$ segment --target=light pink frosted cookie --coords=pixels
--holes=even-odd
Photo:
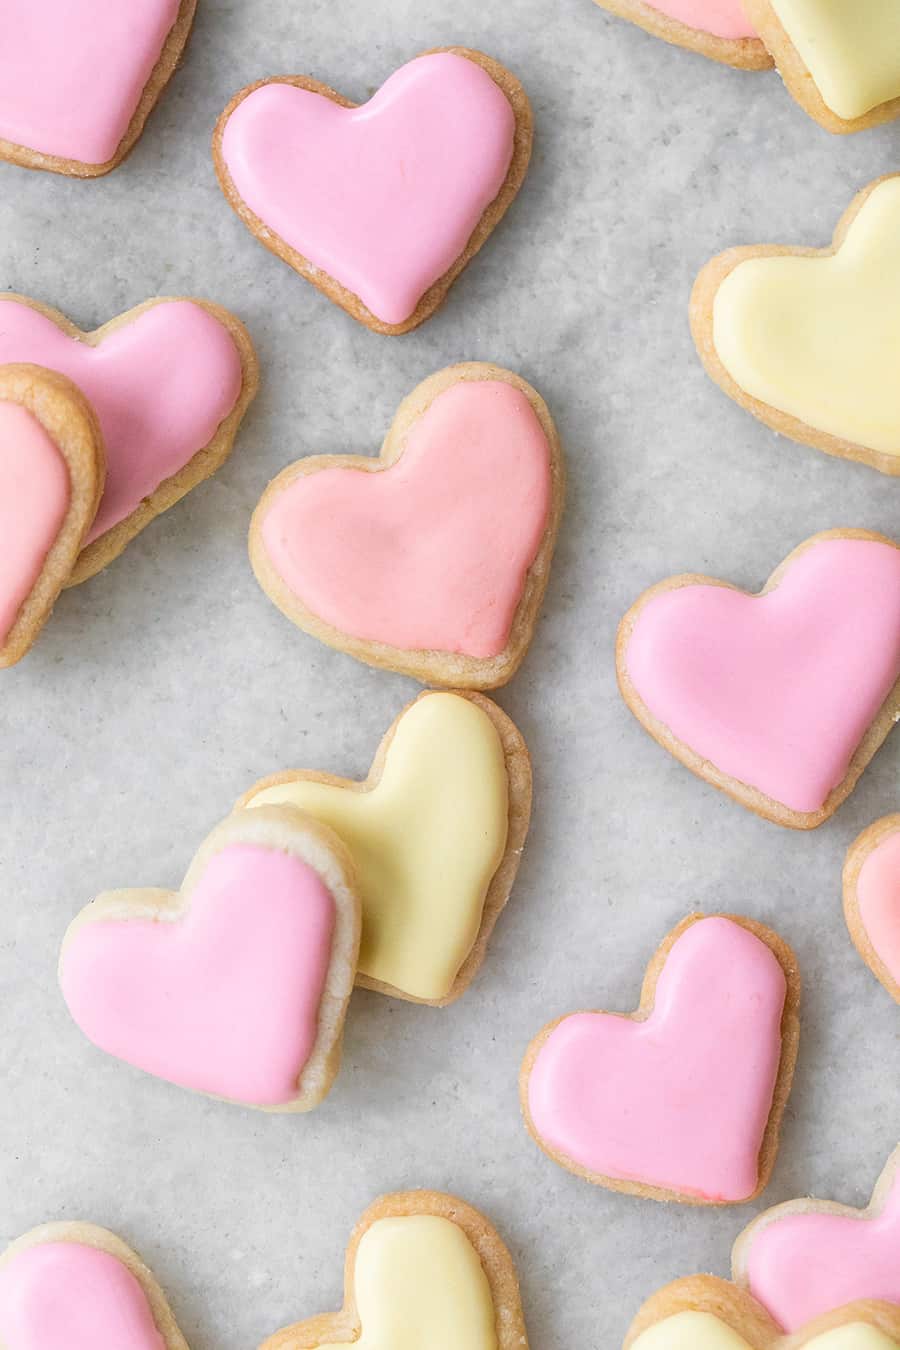
[[[221,307],[201,300],[154,298],[89,333],[82,332],[57,311],[16,294],[0,294],[0,364],[13,362],[38,364],[68,377],[94,408],[105,441],[107,468],[104,494],[69,584],[82,582],[113,561],[146,525],[219,468],[229,454],[241,422],[258,386],[258,361],[243,323]]]
[[[754,70],[764,69],[772,66],[772,60],[744,11],[742,0],[594,0],[603,8],[634,23],[649,33],[675,45],[696,51],[714,60],[740,68]]]
[[[488,364],[471,363],[446,369],[423,382],[401,405],[378,458],[345,455],[309,457],[285,469],[268,487],[255,512],[250,533],[250,557],[260,585],[289,619],[317,638],[368,663],[415,676],[425,682],[459,688],[493,688],[511,679],[530,642],[546,587],[564,495],[562,451],[550,413],[537,392],[512,373]]]
[[[83,178],[98,177],[111,171],[126,157],[142,133],[146,120],[175,70],[191,32],[197,0],[129,0],[125,3],[91,0],[0,0],[0,158],[29,168],[42,169]]]
[[[861,1210],[839,1204],[804,1198],[778,1205],[756,1217],[738,1237],[732,1253],[733,1278],[759,1301],[786,1331],[795,1332],[807,1322],[848,1304],[865,1299],[900,1304],[900,1149],[893,1152],[875,1187],[869,1206]]]
[[[344,1017],[356,973],[360,933],[360,904],[350,855],[333,832],[293,808],[270,806],[233,814],[209,836],[194,859],[180,891],[138,890],[107,892],[82,911],[67,931],[60,958],[60,985],[71,1014],[84,1033],[103,1050],[161,1078],[196,1091],[273,1111],[304,1111],[320,1104],[339,1068]]]
[[[188,1350],[163,1293],[152,1274],[131,1249],[109,1231],[83,1222],[51,1223],[35,1229],[13,1242],[0,1259],[0,1344],[7,1350],[122,1350]]]
[[[900,1003],[900,813],[879,819],[861,834],[848,851],[843,874],[844,912],[851,938],[864,961],[895,1000]]]
[[[774,932],[749,920],[725,915],[691,915],[669,934],[647,968],[639,1008],[634,1014],[583,1012],[564,1016],[546,1026],[528,1048],[520,1078],[522,1108],[530,1134],[555,1162],[595,1184],[643,1197],[702,1205],[738,1204],[756,1197],[768,1183],[777,1152],[780,1124],[791,1083],[797,1051],[800,978],[793,952]]]
[[[622,698],[648,732],[691,770],[763,817],[798,830],[818,827],[844,801],[893,726],[900,708],[900,549],[892,541],[866,531],[835,530],[805,540],[776,570],[760,595],[751,595],[720,581],[692,574],[672,577],[644,593],[621,621],[617,643],[617,671]]]
[[[527,172],[533,134],[530,104],[518,80],[494,60],[478,52],[458,47],[425,53],[396,71],[367,103],[356,106],[325,85],[302,75],[260,81],[237,94],[220,118],[213,141],[215,167],[224,194],[245,224],[266,246],[360,322],[380,333],[403,333],[419,325],[440,306],[454,280],[488,238],[516,196]]]

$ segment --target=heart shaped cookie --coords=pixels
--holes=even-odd
[[[0,365],[0,539],[3,543],[3,566],[0,570],[0,668],[16,663],[32,645],[69,577],[94,518],[104,486],[105,464],[102,436],[93,410],[71,382],[51,371],[28,365]]]
[[[346,1253],[344,1307],[340,1313],[320,1315],[282,1330],[263,1342],[263,1350],[385,1350],[529,1350],[513,1260],[499,1236],[482,1214],[454,1197],[431,1191],[412,1191],[385,1196],[369,1207],[356,1226]]]
[[[425,53],[395,72],[370,101],[357,107],[324,84],[300,75],[260,81],[237,94],[220,118],[213,141],[215,169],[228,202],[262,243],[357,320],[379,333],[398,334],[416,328],[440,306],[454,280],[486,241],[517,195],[529,163],[533,132],[530,104],[519,82],[495,60],[463,47]]]
[[[25,362],[43,366],[70,378],[95,409],[106,447],[107,477],[100,506],[69,584],[85,581],[117,557],[146,525],[219,468],[230,453],[238,428],[258,386],[258,363],[249,337],[241,321],[217,305],[195,300],[152,299],[90,333],[83,333],[58,312],[19,295],[0,295],[0,363]]]
[[[130,0],[122,6],[104,0],[42,0],[38,5],[21,0],[0,0],[0,158],[22,166],[86,178],[102,176],[120,164],[136,143],[155,104],[175,70],[190,35],[197,0]]]
[[[85,1035],[101,1049],[167,1081],[221,1098],[270,1110],[306,1111],[322,1102],[339,1067],[344,1018],[356,971],[361,913],[352,862],[334,834],[298,811],[273,807],[252,812],[237,812],[215,829],[197,853],[179,892],[152,890],[114,891],[100,896],[74,920],[64,939],[59,966],[60,985],[70,1012]]]
[[[492,688],[509,681],[529,645],[546,586],[565,493],[560,441],[543,399],[519,377],[490,364],[469,363],[444,370],[426,380],[402,403],[378,457],[314,456],[286,468],[269,486],[254,515],[250,533],[250,557],[260,585],[287,617],[313,636],[368,663],[415,676],[424,682],[459,688]]]
[[[851,4],[833,0],[743,0],[744,6],[774,60],[788,90],[806,112],[828,130],[837,134],[858,131],[900,117],[900,10],[894,0],[852,0]]]
[[[622,1350],[802,1350],[897,1350],[900,1345],[900,1310],[888,1304],[869,1301],[855,1302],[805,1325],[796,1335],[784,1336],[762,1307],[751,1297],[731,1283],[709,1276],[695,1276],[678,1280],[658,1291],[644,1304],[627,1334]]]
[[[900,1148],[893,1153],[876,1185],[869,1205],[861,1210],[844,1205],[804,1198],[777,1205],[757,1216],[739,1236],[732,1252],[733,1279],[759,1302],[786,1331],[795,1332],[809,1322],[852,1302],[867,1299],[900,1305]]]
[[[150,1271],[118,1237],[104,1229],[80,1221],[46,1224],[17,1239],[0,1258],[0,1342],[6,1350],[179,1350],[188,1350],[164,1295]]]
[[[696,51],[716,61],[745,69],[758,70],[771,67],[772,59],[746,16],[742,0],[594,0],[604,9],[635,24],[651,34],[677,46]]]
[[[689,769],[761,816],[790,828],[809,829],[820,825],[845,800],[893,726],[900,711],[900,549],[892,541],[866,531],[837,531],[819,534],[804,542],[777,568],[760,594],[750,595],[717,580],[691,574],[669,578],[644,593],[621,621],[617,643],[617,672],[622,697],[644,728]]]
[[[582,1012],[565,1016],[547,1025],[529,1046],[520,1075],[521,1104],[528,1130],[544,1152],[567,1170],[605,1188],[649,1198],[707,1205],[743,1203],[764,1190],[775,1162],[781,1118],[790,1088],[797,1051],[800,980],[793,952],[774,932],[749,920],[725,915],[690,915],[668,935],[648,967],[636,1013]]]
[[[769,246],[735,248],[717,256],[699,274],[691,300],[691,324],[695,342],[707,372],[729,396],[779,433],[832,455],[865,463],[887,474],[900,475],[900,397],[894,356],[900,341],[900,174],[875,182],[858,195],[838,226],[832,248],[816,249]]]
[[[848,851],[843,874],[844,912],[851,938],[866,964],[896,1002],[900,1003],[900,813],[879,819],[861,834]]]
[[[528,752],[517,728],[493,702],[475,693],[426,692],[402,711],[382,741],[366,782],[361,783],[311,771],[282,772],[262,781],[243,797],[238,806],[285,805],[301,809],[328,825],[345,841],[356,863],[363,911],[363,927],[357,984],[412,1001],[442,1006],[461,995],[482,963],[491,932],[513,886],[528,828],[531,804],[531,772]]]

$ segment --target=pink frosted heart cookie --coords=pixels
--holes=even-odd
[[[562,451],[551,416],[538,393],[514,374],[491,365],[472,363],[447,369],[426,380],[402,403],[378,457],[314,456],[288,467],[271,483],[255,512],[250,533],[250,555],[259,583],[277,606],[302,629],[363,661],[411,675],[429,683],[462,688],[492,688],[507,682],[515,673],[531,639],[547,583],[564,494]]]
[[[844,1205],[804,1198],[777,1205],[754,1219],[737,1239],[732,1253],[733,1279],[755,1297],[787,1332],[795,1332],[807,1322],[864,1298],[900,1305],[900,1148],[891,1156],[876,1185],[869,1205],[861,1210]]]
[[[7,1350],[134,1350],[189,1350],[160,1287],[134,1252],[108,1230],[80,1222],[46,1224],[17,1239],[0,1258],[0,1344]]]
[[[368,102],[357,107],[325,85],[303,76],[263,80],[238,93],[220,117],[213,143],[216,171],[225,196],[248,228],[277,255],[360,322],[380,333],[403,333],[419,325],[440,306],[454,280],[488,238],[516,196],[527,171],[532,141],[532,116],[528,99],[516,78],[490,57],[463,47],[427,52],[396,71]]]
[[[644,593],[621,621],[617,643],[617,671],[622,698],[647,731],[688,768],[763,817],[798,830],[818,827],[844,801],[893,726],[900,708],[900,549],[892,541],[866,531],[836,530],[807,539],[778,567],[761,593],[753,596],[717,580],[691,574],[669,578]]]
[[[639,1008],[635,1013],[584,1012],[567,1015],[546,1026],[528,1048],[520,1078],[522,1108],[530,1134],[553,1161],[597,1185],[645,1197],[707,1205],[742,1203],[762,1192],[774,1167],[780,1124],[791,1083],[797,1050],[800,981],[794,953],[775,933],[759,924],[737,917],[692,915],[669,934],[647,968]]]
[[[97,511],[106,472],[102,435],[93,410],[71,381],[51,371],[31,365],[0,365],[0,594],[0,668],[18,662],[34,642],[68,580]]]
[[[20,295],[0,294],[0,361],[38,364],[69,377],[96,412],[106,447],[107,473],[103,497],[69,584],[81,583],[115,559],[146,525],[220,467],[229,454],[244,414],[258,387],[258,363],[244,324],[221,307],[205,302],[183,299],[153,299],[86,334],[57,311]]]
[[[603,8],[639,26],[649,33],[675,45],[698,52],[714,60],[740,68],[754,70],[769,68],[774,63],[744,11],[742,0],[594,0]]]
[[[900,1003],[900,813],[879,819],[861,834],[848,851],[843,876],[844,912],[851,938],[866,964],[895,1000]]]
[[[127,5],[101,0],[0,0],[0,158],[24,166],[85,178],[98,177],[111,171],[125,158],[140,137],[148,117],[175,70],[190,35],[197,0],[128,0]]]
[[[96,1046],[154,1075],[196,1091],[270,1110],[304,1111],[320,1104],[339,1068],[344,1015],[356,972],[360,932],[360,906],[351,859],[333,832],[290,807],[267,807],[235,813],[215,829],[197,853],[179,893],[154,890],[115,891],[100,896],[75,919],[64,938],[59,971],[62,991],[74,1020]]]

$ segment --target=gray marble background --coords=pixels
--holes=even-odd
[[[546,1019],[578,1006],[634,1007],[645,963],[665,932],[691,908],[738,910],[776,926],[798,951],[805,983],[801,1057],[768,1204],[806,1192],[862,1203],[898,1136],[898,1011],[855,956],[840,916],[840,868],[846,846],[868,822],[899,805],[900,736],[880,753],[851,801],[821,830],[802,836],[756,819],[690,775],[647,738],[616,696],[612,646],[618,617],[645,586],[677,570],[710,572],[755,589],[796,542],[829,526],[897,530],[900,484],[779,439],[727,400],[702,374],[687,329],[687,301],[694,273],[718,249],[742,242],[824,243],[857,188],[898,165],[899,126],[834,140],[804,117],[771,74],[740,74],[661,44],[583,0],[203,0],[187,57],[131,159],[108,179],[83,184],[0,165],[0,283],[60,307],[86,329],[155,294],[195,294],[223,302],[246,320],[260,353],[265,384],[226,467],[152,527],[105,573],[62,598],[40,644],[1,681],[0,878],[5,917],[0,938],[0,1127],[3,1240],[47,1219],[85,1217],[120,1231],[158,1273],[193,1350],[249,1350],[283,1323],[339,1305],[344,1241],[361,1210],[383,1190],[421,1186],[452,1190],[485,1210],[506,1237],[517,1262],[533,1347],[616,1346],[642,1299],[668,1279],[700,1270],[727,1273],[731,1240],[759,1206],[704,1212],[609,1195],[562,1172],[540,1154],[520,1124],[515,1080],[524,1046]],[[349,1014],[344,1070],[326,1104],[309,1118],[267,1117],[188,1095],[95,1053],[69,1021],[54,978],[58,943],[72,914],[104,887],[177,884],[199,841],[257,776],[292,765],[363,776],[382,733],[416,686],[361,666],[293,630],[256,587],[245,554],[248,517],[267,480],[287,462],[311,452],[375,451],[399,401],[422,378],[452,361],[493,359],[522,373],[547,397],[568,449],[570,496],[543,619],[519,677],[499,698],[525,733],[537,768],[535,821],[518,883],[477,982],[456,1006],[439,1012],[358,992]],[[436,318],[406,338],[380,338],[359,327],[252,240],[218,194],[208,148],[213,123],[233,91],[267,73],[308,72],[360,101],[420,49],[457,42],[489,51],[522,77],[537,113],[536,158],[519,200]]]

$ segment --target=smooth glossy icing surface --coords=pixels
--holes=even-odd
[[[50,319],[25,304],[0,297],[0,363],[22,362],[38,364],[64,374],[77,385],[95,409],[101,425],[107,454],[107,479],[101,504],[87,542],[91,542],[128,516],[168,478],[180,472],[211,440],[238,400],[243,382],[241,358],[228,330],[201,306],[182,300],[160,302],[119,324],[96,347],[63,333]]]
[[[179,12],[178,0],[15,0],[0,0],[0,138],[43,153],[92,164],[102,164],[114,157]]]
[[[896,1179],[878,1215],[859,1217],[818,1212],[790,1213],[761,1225],[750,1234],[744,1262],[749,1290],[787,1331],[794,1331],[817,1317],[855,1301],[869,1299],[900,1303],[900,1187]]]
[[[755,31],[747,19],[739,0],[647,0],[651,8],[696,30],[717,37],[731,40],[755,37]]]
[[[688,1310],[677,1313],[653,1325],[634,1340],[629,1350],[751,1350],[749,1342],[713,1314]],[[855,1322],[820,1333],[804,1343],[804,1350],[897,1350],[897,1342],[877,1328],[863,1322]]]
[[[900,984],[900,830],[888,837],[869,854],[861,869],[857,882],[857,897],[860,919],[878,957],[896,982]],[[898,1268],[900,1268],[900,1253],[898,1253]]]
[[[791,561],[775,588],[758,597],[719,585],[694,584],[656,594],[638,611],[624,660],[635,690],[652,715],[678,739],[723,772],[797,812],[816,812],[845,776],[854,753],[900,674],[900,549],[874,540],[834,538],[815,541]]]
[[[878,185],[864,202],[837,253],[829,256],[780,256],[749,258],[733,269],[718,288],[713,305],[713,339],[719,359],[738,386],[749,395],[819,431],[884,454],[900,456],[900,383],[897,379],[895,354],[900,344],[900,179],[897,175]]]
[[[479,64],[449,52],[421,56],[395,72],[369,101],[357,108],[344,108],[326,96],[283,83],[267,84],[245,98],[231,115],[224,130],[222,154],[238,194],[265,224],[307,260],[351,290],[380,321],[397,325],[410,317],[425,291],[442,276],[465,249],[474,228],[504,182],[512,157],[516,117],[506,96]]]
[[[121,1261],[106,1252],[90,1246],[71,1242],[34,1244],[15,1253],[0,1266],[0,1340],[5,1350],[165,1350],[165,1343],[155,1324],[150,1306],[140,1283]]]
[[[394,730],[378,786],[366,792],[310,781],[290,782],[259,792],[248,805],[287,804],[300,807],[334,829],[349,847],[357,867],[362,902],[363,924],[359,968],[362,973],[420,998],[435,999],[447,995],[478,934],[487,891],[505,852],[508,828],[509,790],[503,746],[489,716],[475,703],[454,694],[435,693],[419,699],[404,714]]]
[[[900,97],[900,8],[895,0],[771,0],[772,8],[811,75],[826,105],[839,117],[850,120],[860,117],[882,104]]]
[[[210,858],[183,917],[172,921],[141,919],[89,921],[77,926],[64,948],[60,972],[61,988],[72,1015],[86,1035],[103,1050],[181,1086],[256,1105],[283,1105],[296,1096],[298,1080],[316,1042],[319,1009],[330,958],[335,916],[334,901],[315,871],[293,855],[248,844],[232,844]]]
[[[401,458],[388,469],[373,474],[349,468],[326,469],[298,478],[276,495],[262,522],[262,535],[268,557],[289,588],[313,614],[344,633],[406,650],[436,649],[483,658],[498,655],[506,646],[529,568],[540,546],[550,506],[550,450],[541,426],[525,394],[502,381],[466,381],[443,391],[410,430]]]
[[[588,1172],[716,1201],[735,1202],[748,1198],[757,1187],[759,1155],[771,1109],[781,1053],[781,1020],[786,992],[785,974],[771,950],[749,931],[725,918],[711,917],[690,925],[673,944],[657,982],[654,1009],[644,1021],[609,1013],[582,1013],[565,1017],[550,1033],[533,1062],[528,1085],[528,1102],[534,1128],[543,1142]]]
[[[363,1235],[357,1251],[354,1273],[356,1303],[362,1335],[352,1343],[356,1350],[495,1350],[497,1344],[494,1307],[490,1287],[477,1253],[462,1228],[449,1220],[432,1214],[378,1219]],[[343,1347],[322,1346],[319,1350],[343,1350]]]
[[[71,498],[71,486],[67,466],[57,447],[34,416],[20,405],[0,401],[0,546],[3,550],[0,571],[0,645],[8,635],[16,621],[20,609],[35,584],[66,517]]]

